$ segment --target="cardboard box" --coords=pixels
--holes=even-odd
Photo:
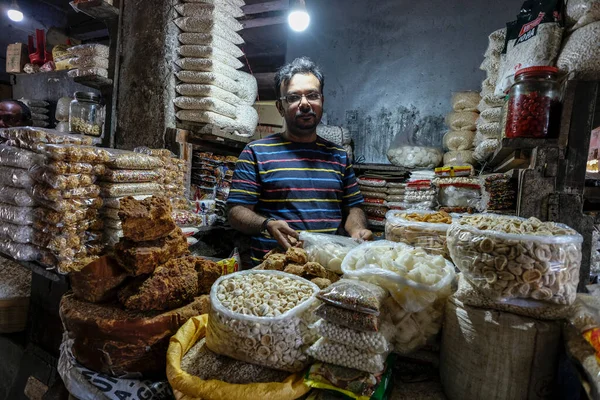
[[[261,101],[255,103],[254,106],[259,116],[259,122],[255,133],[255,137],[262,138],[285,130],[285,121],[276,108],[275,101]]]
[[[24,65],[29,61],[28,54],[28,50],[26,45],[21,43],[16,43],[7,45],[6,60],[6,73],[22,73]]]

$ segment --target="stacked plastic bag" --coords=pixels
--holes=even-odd
[[[319,124],[317,127],[317,135],[333,143],[343,147],[343,148],[347,153],[351,162],[353,159],[353,150],[351,144],[352,139],[351,138],[350,133],[347,128],[342,127],[338,126]]]
[[[43,100],[25,99],[23,98],[18,100],[25,104],[29,109],[31,113],[32,126],[36,127],[40,127],[44,128],[50,125],[49,115],[48,117],[49,110],[48,109],[49,103]]]
[[[109,46],[93,43],[91,44],[86,44],[70,47],[67,50],[71,57],[68,61],[69,66],[74,69],[69,70],[68,75],[69,77],[73,78],[85,76],[97,76],[105,78],[108,78],[109,56]]]
[[[22,261],[36,261],[48,267],[55,267],[62,273],[78,270],[89,263],[103,250],[98,232],[101,228],[101,221],[97,217],[102,202],[99,196],[100,189],[96,184],[97,177],[104,173],[104,164],[111,156],[106,150],[91,146],[92,140],[84,136],[75,136],[41,128],[24,127],[0,129],[0,137],[8,141],[0,147],[0,186],[0,252]]]
[[[443,162],[445,166],[470,165],[474,164],[473,155],[473,140],[475,136],[476,122],[479,117],[477,106],[481,99],[479,93],[466,91],[455,93],[452,98],[452,105],[453,111],[446,116],[446,123],[450,129],[443,137],[443,143],[444,147],[447,151],[444,155]]]
[[[180,58],[175,62],[180,69],[176,74],[180,82],[176,87],[178,95],[174,101],[179,110],[176,115],[180,120],[208,124],[239,135],[248,137],[253,135],[258,122],[258,114],[252,106],[258,94],[258,86],[254,76],[238,70],[245,65],[238,59],[244,55],[239,46],[245,42],[238,33],[244,26],[235,19],[244,16],[241,6],[245,4],[243,0],[214,0],[212,1],[187,1],[174,7],[180,16],[173,21],[183,31],[178,37],[180,44],[178,51]]]
[[[481,100],[477,106],[480,116],[476,123],[476,132],[474,140],[475,149],[472,157],[479,162],[483,162],[499,147],[502,129],[501,125],[502,113],[502,107],[504,103],[504,97],[494,95],[496,84],[499,78],[499,73],[501,62],[501,53],[503,49],[506,35],[506,27],[495,31],[490,34],[488,47],[484,55],[484,60],[479,68],[486,72],[486,78],[482,83]]]
[[[57,102],[55,114],[55,118],[57,122],[55,129],[60,132],[65,133],[71,132],[70,131],[69,119],[70,115],[70,106],[72,99],[69,97],[61,97]]]
[[[357,179],[361,193],[365,199],[362,208],[367,216],[370,228],[382,229],[386,223],[385,216],[390,209],[405,209],[411,207],[406,201],[407,184],[403,178],[386,179],[363,176]]]

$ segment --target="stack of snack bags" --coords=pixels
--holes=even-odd
[[[482,83],[481,100],[477,108],[480,113],[480,117],[477,121],[477,130],[474,141],[475,146],[475,150],[473,154],[474,159],[480,162],[484,162],[499,146],[503,127],[500,126],[502,117],[502,107],[504,103],[504,96],[496,96],[495,91],[496,85],[499,78],[499,71],[501,63],[501,54],[505,44],[506,32],[506,27],[495,31],[490,34],[488,47],[484,55],[484,60],[479,69],[486,71],[486,78]]]
[[[69,66],[73,68],[68,72],[68,76],[72,78],[84,76],[97,76],[105,78],[108,78],[109,56],[109,47],[105,45],[91,43],[93,44],[86,44],[70,47],[67,50],[71,57],[68,61]]]
[[[405,209],[405,202],[406,178],[407,174],[404,176],[398,176],[382,177],[374,175],[363,175],[357,179],[361,193],[365,199],[362,208],[367,216],[369,224],[371,228],[380,229],[385,226],[385,216],[389,209]]]
[[[26,127],[1,129],[0,136],[8,141],[0,147],[1,180],[0,201],[0,218],[2,222],[0,251],[18,260],[39,262],[49,267],[57,267],[62,274],[78,270],[90,262],[103,250],[97,232],[101,227],[102,221],[97,218],[98,210],[102,204],[99,187],[95,183],[98,175],[104,174],[104,163],[110,160],[110,155],[106,150],[90,146],[92,140],[86,137],[64,134],[48,129]]]
[[[358,396],[368,398],[378,391],[385,391],[388,386],[393,359],[388,357],[393,348],[391,342],[395,328],[383,314],[383,303],[388,291],[376,285],[356,280],[343,279],[320,291],[317,297],[323,303],[315,310],[315,314],[321,318],[313,326],[321,338],[308,349],[307,353],[320,362],[313,365],[306,374],[306,384],[312,387],[338,391],[354,397]]]
[[[224,130],[246,137],[252,136],[258,123],[258,114],[252,106],[258,94],[257,80],[251,75],[239,70],[245,65],[238,59],[245,54],[238,46],[245,43],[238,33],[244,26],[235,19],[244,16],[241,6],[245,3],[241,0],[230,1],[188,2],[174,6],[180,17],[175,19],[175,24],[183,31],[178,37],[181,44],[178,49],[181,58],[175,62],[181,70],[175,73],[180,82],[175,89],[180,96],[175,98],[174,103],[180,109],[177,113],[177,118],[181,120],[213,125]]]
[[[106,172],[100,179],[100,191],[104,205],[102,211],[104,222],[104,242],[111,247],[122,237],[122,230],[121,221],[118,215],[121,198],[132,195],[136,200],[142,200],[152,195],[163,195],[163,188],[159,183],[162,178],[161,170],[163,163],[159,158],[131,151],[114,149],[108,149],[112,159],[107,164]]]
[[[474,164],[473,153],[473,141],[475,136],[476,122],[479,117],[477,106],[481,99],[480,95],[476,92],[467,91],[455,93],[452,98],[452,105],[453,111],[446,116],[446,123],[450,129],[443,137],[443,142],[444,148],[448,150],[444,155],[443,161],[445,166],[452,166],[459,165]]]
[[[43,100],[36,100],[20,98],[19,101],[25,104],[29,109],[31,113],[32,126],[36,127],[40,127],[44,128],[50,126],[50,119],[48,115],[49,110],[48,109],[49,103]]]
[[[422,170],[418,171],[412,171],[410,178],[406,184],[404,205],[399,204],[400,207],[391,207],[391,209],[422,209],[420,210],[434,209],[436,205],[436,190],[432,182],[435,175],[433,170]]]
[[[434,183],[438,191],[438,201],[440,206],[440,210],[447,212],[455,212],[460,213],[469,212],[471,213],[477,211],[481,206],[481,200],[482,196],[481,189],[481,183],[479,179],[470,177],[471,171],[465,171],[461,174],[466,176],[443,176],[435,179]]]
[[[484,211],[505,212],[514,212],[516,205],[516,195],[515,186],[510,177],[505,174],[491,174],[480,177],[483,181],[482,208]]]

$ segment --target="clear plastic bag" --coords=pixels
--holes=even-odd
[[[481,112],[481,118],[484,123],[488,123],[499,122],[501,121],[502,113],[502,107],[493,107],[495,108],[490,108]]]
[[[566,4],[566,8],[565,12],[566,18],[566,24],[569,30],[577,30],[589,24],[600,20],[600,1],[596,0],[569,0]]]
[[[100,193],[102,197],[117,197],[141,195],[152,195],[161,193],[161,185],[154,183],[100,183]]]
[[[459,186],[453,185],[445,185],[439,187],[438,202],[443,207],[472,207],[478,209],[481,205],[481,188],[476,186],[470,185]]]
[[[94,209],[78,209],[61,212],[54,211],[43,207],[32,208],[33,214],[33,220],[45,222],[49,224],[58,226],[62,224],[65,225],[71,225],[87,219],[92,219],[96,217],[98,210]]]
[[[31,244],[54,251],[59,251],[70,248],[79,248],[82,243],[82,239],[79,235],[71,233],[66,233],[58,235],[50,234],[35,230],[32,226],[23,226],[6,223],[0,223],[0,238],[6,240],[10,240],[16,243]]]
[[[600,328],[600,301],[594,296],[590,294],[578,294],[575,302],[573,306],[571,315],[569,316],[569,320],[581,334],[588,330],[596,328]]]
[[[43,156],[27,150],[4,145],[0,145],[0,165],[17,168],[28,169],[35,165],[44,164],[47,159]]]
[[[74,69],[69,70],[67,74],[71,78],[83,77],[88,76],[97,76],[105,78],[108,78],[108,70],[101,68],[80,68]]]
[[[438,148],[417,146],[399,146],[401,147],[390,148],[387,153],[388,158],[392,164],[402,167],[411,168],[434,168],[438,166],[442,160],[442,153]]]
[[[347,277],[369,281],[387,289],[397,302],[408,312],[418,312],[429,306],[439,299],[449,295],[454,277],[454,266],[442,257],[428,254],[422,249],[416,249],[403,243],[398,243],[385,240],[362,244],[351,251],[346,257],[342,265],[342,270]]]
[[[368,314],[379,315],[382,303],[387,296],[386,290],[376,285],[366,282],[348,279],[341,279],[318,293],[317,297],[320,301],[333,306]]]
[[[330,341],[342,344],[373,353],[384,353],[392,350],[391,340],[394,335],[394,331],[395,327],[388,322],[383,322],[379,332],[367,332],[357,331],[319,319],[312,327],[321,336]]]
[[[443,159],[444,166],[456,166],[473,165],[476,163],[473,157],[473,150],[461,150],[457,151],[450,151],[445,153]]]
[[[386,217],[385,236],[386,240],[404,243],[416,247],[422,248],[432,255],[440,255],[448,259],[450,259],[446,243],[446,234],[452,222],[452,216],[446,213],[434,211],[412,210],[398,211],[392,210],[387,213]]]
[[[204,226],[205,224],[203,216],[191,211],[187,210],[173,210],[172,215],[173,219],[178,226]]]
[[[591,23],[575,31],[565,39],[557,61],[557,66],[562,72],[569,73],[573,73],[576,79],[585,80],[596,80],[600,79],[600,50],[598,46],[598,38],[600,35],[600,21]]]
[[[114,247],[120,240],[123,236],[123,231],[119,229],[116,229],[108,228],[103,231],[103,236],[102,240],[105,245],[109,247]]]
[[[348,345],[332,342],[326,339],[321,338],[306,351],[308,355],[320,361],[375,374],[382,372],[385,368],[385,360],[388,354],[384,353],[379,354],[366,352]]]
[[[376,315],[363,313],[325,304],[321,304],[314,312],[316,316],[317,316],[328,322],[356,331],[367,332],[379,332],[381,321],[380,317]]]
[[[107,208],[117,209],[117,211],[120,207],[120,200],[127,196],[121,196],[123,197],[103,198],[104,207]],[[136,200],[143,200],[147,198],[153,196],[151,195],[139,195],[137,196],[131,196]]]
[[[337,273],[341,273],[341,266],[343,259],[350,250],[359,244],[351,238],[333,235],[305,232],[301,232],[299,238],[304,244],[304,248],[307,252],[309,261],[318,263],[329,270]]]
[[[452,151],[463,150],[467,150],[473,148],[473,141],[475,133],[471,131],[459,130],[457,131],[449,131],[444,135],[443,140],[443,146],[447,149]]]
[[[294,372],[302,370],[310,362],[304,352],[317,339],[308,327],[315,322],[312,311],[316,303],[316,295],[319,289],[316,285],[299,277],[278,271],[263,271],[249,270],[222,276],[212,286],[210,295],[211,309],[208,322],[206,343],[209,349],[219,354],[226,355],[232,358],[272,368]],[[243,301],[244,307],[239,307],[235,301]],[[260,291],[254,290],[259,283],[263,287]],[[282,308],[280,301],[291,303]],[[280,307],[283,311],[279,316],[275,313]],[[256,316],[270,314],[274,316]]]
[[[362,191],[361,195],[362,194],[364,198],[377,199],[386,200],[387,198],[387,193],[383,192],[371,191],[373,192],[366,191]]]
[[[0,185],[13,187],[18,188],[23,188],[27,189],[32,187],[34,183],[29,174],[27,170],[19,168],[4,167],[0,167]]]
[[[147,155],[142,153],[124,150],[114,149],[109,150],[110,157],[106,164],[109,168],[116,169],[148,170],[163,167],[163,163],[159,158]]]
[[[375,187],[380,187],[378,188],[386,187],[387,183],[387,181],[382,179],[366,178],[362,177],[364,178],[357,178],[357,180],[358,184],[362,186]]]
[[[14,206],[7,204],[0,204],[0,220],[6,222],[13,224],[26,226],[27,225],[32,225],[35,220],[34,213],[35,208],[29,207],[22,207]]]
[[[45,207],[57,212],[68,212],[77,210],[90,208],[95,209],[100,209],[104,203],[100,197],[95,198],[85,198],[63,199],[55,201],[50,201],[37,199],[35,200],[38,205]]]
[[[40,184],[35,184],[31,190],[31,194],[33,198],[49,201],[57,201],[65,199],[79,199],[94,198],[100,196],[100,189],[98,185],[93,185],[72,189],[62,190],[54,189],[46,185]]]
[[[36,201],[30,196],[27,190],[23,189],[6,186],[0,188],[0,203],[5,203],[11,205],[22,207],[32,207],[36,205]]]
[[[452,130],[457,131],[476,131],[476,122],[480,115],[476,112],[452,112],[446,116],[445,122]]]
[[[169,159],[169,161],[173,161],[170,159],[175,158],[175,156],[170,150],[166,149],[153,149],[143,146],[139,146],[141,147],[136,147],[133,151],[137,153],[145,154],[150,156],[162,158],[164,162],[165,160],[163,159]]]
[[[93,56],[82,56],[76,57],[69,59],[69,64],[74,68],[82,69],[97,68],[103,69],[107,70],[109,66],[109,62],[108,58],[99,57]]]
[[[78,57],[85,57],[87,56],[109,58],[109,47],[101,44],[92,43],[90,44],[84,44],[70,47],[66,50],[71,54]]]
[[[479,162],[483,162],[493,154],[500,145],[499,139],[483,139],[476,147],[473,154],[473,158]]]
[[[8,128],[0,129],[0,137],[1,137],[7,140],[13,140],[19,143],[27,144],[31,145],[39,143],[48,144],[63,144],[86,145],[88,146],[94,144],[93,139],[85,136],[68,134],[62,133],[55,130],[49,129],[30,127],[14,127]]]
[[[55,115],[56,120],[60,122],[68,122],[70,113],[70,105],[73,98],[67,97],[61,97],[57,102],[56,110]]]
[[[128,183],[151,182],[161,179],[161,174],[155,170],[121,170],[107,169],[102,178],[103,181],[118,183]]]
[[[462,112],[463,111],[475,111],[480,100],[479,92],[471,91],[466,91],[462,92],[457,92],[453,94],[451,101],[452,107],[454,111]]]
[[[53,161],[45,165],[47,170],[55,174],[81,174],[102,175],[106,172],[106,167],[102,164],[80,163],[75,163],[60,161]]]
[[[462,218],[453,223],[447,234],[447,241],[450,254],[454,263],[463,273],[466,279],[487,297],[507,302],[516,298],[537,300],[558,304],[572,304],[575,299],[579,276],[582,236],[565,225],[547,222],[543,223],[534,218],[527,220],[522,218],[487,214],[482,214]]]
[[[49,252],[30,244],[16,243],[9,240],[0,240],[0,252],[9,256],[19,261],[35,262],[39,262],[45,265],[50,266],[54,264],[55,260]]]
[[[46,184],[54,189],[63,190],[72,189],[80,187],[84,187],[92,185],[96,180],[96,176],[85,174],[55,174],[47,170],[44,166],[39,165],[32,167],[29,171],[29,175],[37,182]]]
[[[81,163],[106,163],[110,158],[110,154],[106,149],[89,146],[80,146],[53,144],[43,145],[45,144],[39,144],[31,147],[32,150],[58,161],[74,162]]]

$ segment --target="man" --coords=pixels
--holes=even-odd
[[[22,102],[11,100],[0,101],[0,128],[19,126],[26,126],[31,125],[31,113],[28,107]]]
[[[298,238],[298,231],[322,232],[334,234],[343,226],[351,237],[364,240],[372,240],[372,232],[367,229],[367,219],[359,205],[363,202],[350,161],[345,151],[332,143],[316,136],[316,128],[322,118],[324,98],[323,94],[324,78],[318,67],[309,58],[298,58],[278,71],[275,78],[275,88],[278,95],[277,108],[286,121],[287,131],[254,142],[246,146],[238,160],[228,201],[230,223],[235,229],[252,236],[251,249],[253,264],[259,264],[266,253],[278,245],[285,249],[290,247],[289,237]]]

